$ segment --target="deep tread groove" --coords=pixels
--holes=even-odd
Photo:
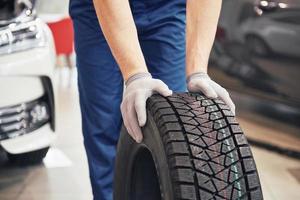
[[[170,100],[167,99],[167,100],[173,109],[178,120],[181,123],[181,127],[184,132],[186,132],[184,126],[182,125],[183,123],[180,118],[180,116],[176,110],[176,109],[172,104],[170,101]],[[195,184],[195,190],[196,188],[195,194],[196,192],[196,198],[199,199],[200,199],[200,196],[198,184]],[[198,183],[198,179],[196,173],[197,172],[194,172],[193,178],[194,178],[194,182]],[[194,163],[192,161],[191,155],[190,158],[191,166],[192,166],[194,171],[195,171],[195,169]],[[189,154],[192,155],[192,153],[190,147],[188,147]],[[184,134],[185,140],[188,141],[188,138],[187,138],[186,134]]]
[[[247,178],[245,178],[246,185],[247,195],[248,198],[251,199],[251,189],[249,187],[249,183]],[[240,146],[236,140],[234,140],[235,145],[241,147],[248,146],[250,145],[245,144],[241,145]],[[240,149],[238,151],[240,159],[241,157],[242,159],[241,163],[242,161],[243,163],[243,158],[241,154]],[[245,169],[245,168],[243,164],[241,166],[243,170],[243,172],[244,174],[246,170]],[[224,115],[224,113],[221,107],[218,104],[218,106],[220,109],[223,115]],[[229,128],[231,131],[232,133],[233,131],[231,125]],[[225,117],[226,122],[229,124],[228,119]],[[258,189],[261,189],[259,185]],[[251,156],[252,158],[252,154],[250,151]],[[234,124],[237,126],[238,126],[238,124]],[[247,175],[243,175],[244,177]],[[246,173],[248,174],[251,172]]]

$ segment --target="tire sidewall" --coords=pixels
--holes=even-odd
[[[146,148],[150,151],[155,164],[156,170],[160,185],[160,189],[162,194],[162,199],[167,200],[174,200],[174,195],[170,171],[166,154],[162,137],[159,132],[156,123],[150,113],[148,111],[147,116],[147,121],[146,125],[142,128],[143,136],[143,141],[139,144],[134,141],[129,135],[125,128],[123,126],[120,136],[117,149],[117,154],[115,162],[114,194],[114,200],[129,200],[130,187],[132,179],[132,170],[134,162],[138,152],[142,148]]]

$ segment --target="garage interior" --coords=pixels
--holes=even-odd
[[[75,73],[73,78],[71,88],[66,81],[61,82],[59,76],[67,76],[66,70],[60,70],[55,76],[55,86],[58,93],[57,105],[59,110],[58,117],[57,131],[58,137],[41,165],[24,167],[20,167],[10,164],[3,153],[0,157],[0,200],[63,200],[67,199],[78,200],[92,199],[88,173],[88,168],[82,140],[79,104]],[[265,199],[270,200],[299,199],[300,179],[300,160],[260,147],[252,146],[255,160],[257,165]],[[287,129],[283,124],[262,118],[252,117],[253,121],[249,119],[249,114],[244,114],[242,108],[238,114],[238,119],[244,131],[249,138],[258,138],[274,142],[286,148],[292,148],[299,151],[300,144],[299,140],[295,139],[294,132],[300,129],[288,127]],[[239,107],[238,99],[235,99]],[[271,122],[271,126],[265,125]]]
[[[92,199],[92,193],[89,178],[87,160],[83,143],[77,82],[77,74],[75,66],[75,55],[73,54],[65,61],[59,57],[54,74],[54,88],[56,96],[57,117],[56,132],[57,138],[42,163],[28,166],[20,166],[9,162],[6,153],[0,149],[0,200],[83,200]],[[230,93],[237,107],[237,119],[240,124],[250,143],[251,147],[258,170],[259,175],[265,200],[295,200],[300,199],[300,130],[299,125],[284,123],[277,119],[260,115],[248,107],[249,96],[245,96],[232,91]],[[48,11],[56,17],[67,15],[67,11],[68,0],[63,1],[57,0],[50,5],[48,3],[40,4],[40,8],[41,12]],[[66,65],[73,65],[74,68],[69,69]],[[48,19],[50,15],[46,14],[43,19]],[[0,65],[0,76],[2,71]]]

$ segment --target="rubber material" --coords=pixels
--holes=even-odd
[[[166,98],[159,95],[154,95],[148,100],[147,105],[148,116],[146,125],[143,129],[144,138],[141,144],[135,143],[123,128],[119,141],[115,165],[114,200],[157,200],[161,199],[174,200],[241,199],[253,199],[258,200],[263,199],[259,178],[251,150],[243,133],[229,109],[222,101],[209,99],[199,94],[182,93],[184,94],[174,94],[170,97]]]
[[[43,159],[46,155],[49,149],[49,147],[47,147],[42,149],[30,152],[19,154],[13,154],[7,153],[7,156],[11,163],[22,166],[32,165],[41,163]]]

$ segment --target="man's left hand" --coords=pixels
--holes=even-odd
[[[226,89],[221,86],[217,83],[215,81],[211,80],[207,73],[201,72],[197,73],[195,73],[190,75],[187,80],[187,85],[188,91],[193,92],[201,92],[206,96],[210,98],[219,98],[225,102],[230,108],[233,114],[235,115],[235,105],[230,97],[230,96]]]

